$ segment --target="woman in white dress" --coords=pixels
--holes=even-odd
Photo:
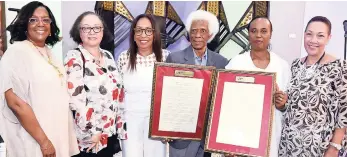
[[[0,133],[6,143],[8,157],[68,157],[79,153],[75,133],[73,129],[73,121],[71,112],[69,109],[69,98],[63,64],[53,57],[50,47],[56,44],[59,40],[59,29],[56,24],[55,18],[49,8],[40,2],[35,1],[29,3],[22,8],[17,19],[10,29],[11,37],[10,41],[12,45],[8,49],[4,55],[0,63]]]
[[[281,133],[282,108],[278,107],[285,103],[287,98],[284,93],[285,89],[290,78],[290,71],[288,63],[273,52],[269,51],[268,48],[270,44],[270,40],[272,33],[272,25],[269,19],[265,17],[255,17],[250,23],[248,29],[249,34],[250,50],[233,58],[226,67],[226,69],[241,70],[255,71],[274,72],[276,73],[276,82],[278,86],[279,90],[278,89],[275,95],[276,103],[276,108],[275,113],[273,118],[272,135],[270,149],[270,157],[278,157],[278,152],[279,144]]]
[[[125,117],[128,139],[122,141],[123,147],[123,157],[165,157],[165,144],[159,140],[155,140],[148,138],[149,124],[150,111],[152,87],[152,82],[154,63],[157,62],[164,62],[169,53],[169,51],[161,49],[161,43],[160,30],[155,23],[153,15],[141,14],[133,22],[130,32],[130,46],[129,50],[122,52],[118,58],[117,65],[124,82],[125,96],[124,104],[125,108]]]

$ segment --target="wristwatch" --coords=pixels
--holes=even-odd
[[[342,148],[343,147],[339,144],[335,144],[337,143],[330,142],[330,145],[337,149],[337,150],[341,150]]]

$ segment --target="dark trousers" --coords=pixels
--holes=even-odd
[[[116,135],[112,135],[114,136],[108,138],[107,147],[99,151],[97,154],[89,152],[86,152],[87,149],[86,149],[79,154],[72,157],[114,157],[112,156],[120,151],[121,151],[120,146],[120,144],[118,140]]]

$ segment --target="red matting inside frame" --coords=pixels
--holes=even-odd
[[[215,150],[232,153],[237,153],[251,155],[260,156],[264,157],[267,156],[268,150],[268,146],[270,142],[269,139],[269,131],[271,131],[270,124],[271,116],[272,100],[273,76],[269,75],[244,74],[238,73],[234,73],[226,72],[228,73],[219,72],[217,83],[217,88],[215,98],[214,106],[213,115],[211,120],[209,136],[207,147],[208,150]],[[259,147],[257,148],[253,148],[240,146],[221,143],[217,143],[216,140],[217,134],[220,115],[223,94],[224,88],[224,82],[235,82],[236,76],[255,77],[255,84],[261,84],[265,85],[263,109],[261,124]],[[252,98],[251,94],[249,98]]]
[[[156,72],[155,85],[155,93],[153,109],[152,113],[152,117],[151,136],[153,137],[157,136],[158,137],[164,137],[171,138],[169,137],[178,138],[193,138],[198,140],[202,138],[204,129],[205,121],[206,114],[209,100],[209,97],[212,75],[213,74],[212,70],[204,69],[193,69],[189,68],[175,67],[157,66]],[[193,71],[194,73],[193,79],[194,78],[204,79],[203,84],[202,94],[201,98],[197,124],[195,133],[176,132],[162,131],[159,130],[159,123],[161,104],[163,84],[163,80],[164,76],[175,76],[175,71],[177,70]]]

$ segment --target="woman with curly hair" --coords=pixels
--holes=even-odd
[[[73,120],[71,112],[69,109],[69,95],[67,91],[66,77],[63,64],[52,55],[50,48],[56,44],[59,40],[59,30],[54,17],[51,11],[47,6],[40,2],[35,1],[29,3],[22,8],[18,14],[18,18],[9,29],[11,36],[10,43],[12,44],[7,50],[1,61],[0,66],[0,133],[6,143],[8,156],[13,157],[68,157],[79,153],[75,132],[73,128]]]

